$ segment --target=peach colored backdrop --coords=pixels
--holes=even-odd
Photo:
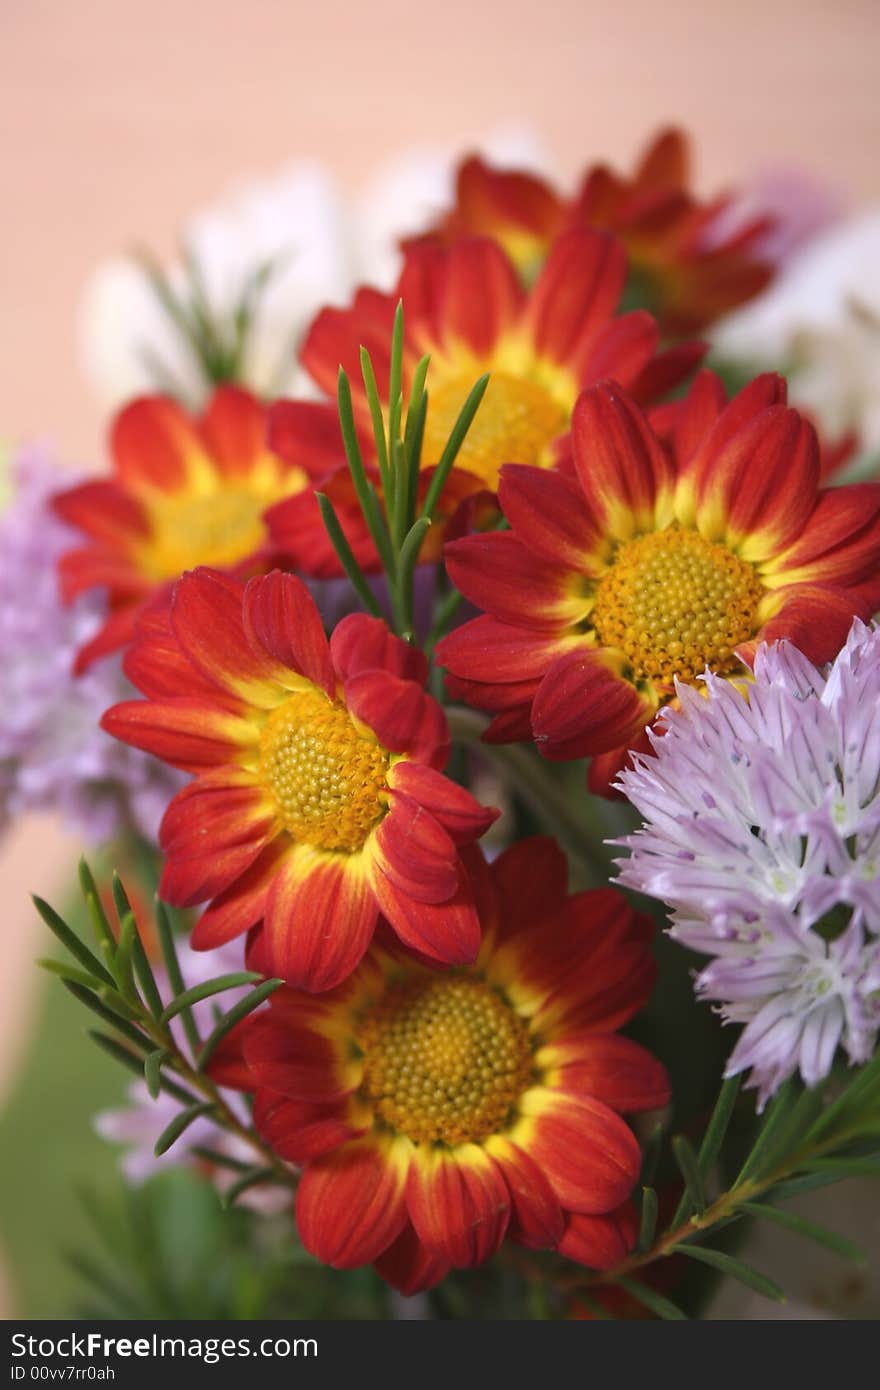
[[[541,6],[530,0],[444,0],[440,3],[267,0],[147,0],[4,0],[0,12],[0,163],[3,193],[0,278],[0,438],[51,437],[69,459],[99,463],[102,422],[78,372],[73,321],[81,284],[96,261],[137,241],[168,250],[180,219],[240,175],[265,172],[298,155],[327,159],[354,190],[372,166],[408,143],[456,140],[466,145],[491,126],[516,121],[534,125],[563,172],[572,172],[590,156],[628,161],[654,125],[672,120],[691,126],[698,142],[700,182],[706,189],[746,175],[760,163],[791,161],[827,177],[858,202],[876,196],[880,139],[875,0],[700,0],[557,1]],[[20,826],[0,849],[5,941],[0,989],[0,1094],[23,1044],[38,936],[23,890],[37,884],[47,892],[75,847],[52,826]]]

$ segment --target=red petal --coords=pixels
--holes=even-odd
[[[329,855],[298,844],[288,853],[273,881],[266,904],[265,944],[273,972],[294,986],[314,992],[328,990],[343,981],[357,967],[373,935],[379,907],[357,856]]]
[[[307,576],[324,579],[343,576],[343,570],[326,530],[314,492],[309,489],[287,498],[266,511],[263,517],[274,549],[291,558],[297,569]],[[360,509],[351,499],[350,476],[347,469],[321,483],[321,489],[332,501],[342,529],[358,563],[368,574],[382,568],[381,564]],[[341,492],[342,500],[336,495]]]
[[[475,1144],[463,1144],[450,1151],[423,1145],[418,1147],[410,1167],[406,1190],[406,1204],[415,1230],[424,1243],[455,1267],[478,1266],[497,1251],[504,1237],[510,1217],[511,1195],[499,1169],[483,1148]]]
[[[303,468],[312,478],[319,479],[343,465],[345,456],[338,414],[335,404],[321,402],[281,400],[271,405],[268,410],[268,437],[270,449],[290,465]]]
[[[116,548],[120,548],[134,538],[141,538],[149,535],[150,525],[144,505],[112,479],[89,480],[52,497],[52,508],[67,523]]]
[[[302,1244],[317,1258],[335,1268],[348,1269],[373,1261],[387,1249],[402,1231],[407,1221],[404,1189],[408,1164],[408,1150],[399,1142],[370,1138],[353,1142],[320,1157],[308,1164],[300,1180],[296,1198],[296,1221]]]
[[[867,483],[830,489],[820,493],[814,509],[800,535],[787,550],[762,568],[762,574],[778,584],[816,584],[844,588],[868,584],[873,610],[880,606],[880,483]]]
[[[532,727],[536,745],[546,757],[566,760],[603,752],[637,738],[656,713],[656,705],[619,674],[618,669],[622,663],[607,649],[592,650],[583,648],[558,659],[550,666],[535,696],[532,708]]]
[[[539,633],[529,628],[517,627],[488,616],[483,616],[472,620],[446,636],[436,647],[437,663],[470,682],[485,682],[490,685],[534,682],[541,677],[556,658],[572,648],[572,638]],[[582,645],[581,639],[577,638],[574,645]]]
[[[335,698],[336,684],[329,649],[319,612],[312,596],[301,580],[290,574],[274,571],[270,574],[251,579],[244,590],[243,611],[244,631],[251,644],[265,651],[282,667],[304,675],[331,698]]]
[[[218,466],[218,471],[229,477],[246,476],[264,453],[268,452],[267,439],[267,422],[265,408],[250,392],[237,385],[224,385],[215,390],[200,421],[199,431],[208,451]]]
[[[175,587],[171,607],[171,625],[182,651],[195,667],[219,687],[260,708],[270,708],[278,704],[283,694],[277,679],[281,672],[261,647],[254,646],[248,639],[244,629],[242,612],[245,590],[239,582],[224,574],[203,567],[183,575]]]
[[[339,1050],[329,1038],[305,1026],[297,1026],[271,1010],[256,1019],[245,1041],[245,1056],[258,1088],[264,1088],[281,1095],[313,1105],[330,1105],[350,1095],[360,1080],[359,1069],[347,1066]]]
[[[487,357],[503,334],[515,323],[524,301],[524,295],[514,267],[500,247],[489,238],[473,238],[457,243],[441,260],[434,249],[416,245],[407,254],[400,287],[408,310],[414,301],[406,296],[407,282],[419,275],[422,281],[422,303],[417,306],[409,328],[427,344],[436,331],[438,342],[450,349],[465,347],[478,359]],[[426,294],[426,273],[430,287]]]
[[[346,309],[323,308],[308,331],[300,355],[302,364],[328,395],[335,396],[339,366],[343,366],[354,382],[360,379],[360,351],[362,346],[369,351],[382,400],[387,401],[391,341],[397,298],[371,289],[359,289],[351,307]],[[360,403],[360,392],[355,398],[356,409]],[[369,422],[368,410],[364,409],[367,426]]]
[[[278,1095],[267,1089],[261,1089],[256,1093],[253,1114],[254,1125],[260,1135],[278,1155],[289,1162],[300,1165],[363,1135],[364,1130],[351,1124],[343,1108],[336,1109],[328,1105],[314,1104]]]
[[[214,681],[209,679],[189,661],[183,652],[171,626],[170,619],[171,585],[164,587],[138,616],[135,639],[125,655],[123,666],[128,679],[148,698],[162,700],[168,697],[193,696],[215,703],[225,703],[230,709],[240,713],[245,707],[238,697],[221,692]]]
[[[576,378],[581,377],[585,358],[598,334],[612,317],[622,291],[626,274],[626,255],[621,243],[602,231],[576,228],[564,233],[555,242],[530,297],[527,313],[537,356],[570,366]]]
[[[612,1034],[572,1032],[563,1034],[537,1052],[538,1065],[555,1073],[554,1085],[573,1094],[584,1094],[602,1102],[618,1112],[629,1113],[662,1108],[670,1099],[670,1083],[665,1068],[644,1048],[629,1039]]]
[[[500,814],[496,809],[483,807],[470,793],[433,768],[406,760],[395,764],[389,775],[389,783],[394,793],[405,793],[407,798],[427,810],[449,835],[456,845],[463,845],[480,838]]]
[[[370,882],[382,913],[396,934],[405,945],[431,960],[450,965],[472,964],[478,954],[480,942],[480,925],[473,899],[473,892],[460,860],[457,864],[459,876],[458,889],[454,896],[439,904],[421,902],[406,892],[399,882],[395,882],[385,874],[379,862],[375,860],[370,864]]]
[[[152,591],[153,585],[136,566],[131,555],[123,549],[95,545],[69,551],[62,555],[58,563],[59,580],[62,597],[67,604],[83,593],[98,587],[107,589],[116,602],[136,600]]]
[[[815,664],[820,665],[834,658],[844,645],[855,615],[867,621],[872,614],[872,606],[862,600],[857,592],[804,584],[795,586],[790,590],[776,590],[772,596],[782,604],[775,615],[765,622],[754,641],[737,650],[744,660],[753,660],[754,649],[758,641],[772,642],[787,638]]]
[[[286,851],[283,839],[279,838],[267,846],[255,862],[225,891],[215,898],[196,924],[191,935],[191,944],[194,950],[209,950],[219,946],[250,929],[263,917],[267,895],[275,874]],[[248,969],[255,968],[248,960]],[[267,968],[260,973],[270,974]]]
[[[520,627],[527,626],[542,631],[555,631],[578,621],[588,613],[590,605],[580,592],[579,575],[562,564],[544,560],[533,554],[520,539],[508,531],[473,535],[446,545],[443,555],[452,581],[466,598],[501,621]]]
[[[78,651],[73,667],[73,675],[80,676],[97,660],[117,651],[131,641],[134,634],[139,614],[142,610],[140,604],[134,603],[124,606],[112,612],[96,635]]]
[[[343,682],[363,671],[380,670],[424,686],[428,675],[428,664],[424,653],[394,635],[383,620],[362,614],[349,614],[335,627],[330,640],[330,648],[334,669]]]
[[[552,837],[532,836],[509,847],[492,862],[490,872],[498,901],[499,921],[502,940],[534,925],[556,911],[567,898],[568,864],[564,853]]]
[[[123,702],[106,711],[101,720],[101,727],[122,741],[151,753],[174,766],[194,772],[224,764],[236,762],[258,743],[259,731],[254,724],[219,707],[193,697],[182,697],[163,701],[137,701]]]
[[[819,453],[815,430],[794,411],[774,405],[749,422],[718,451],[705,449],[695,462],[693,476],[697,501],[696,520],[699,532],[711,540],[724,540],[747,561],[758,563],[779,552],[800,534],[815,506],[819,475]]]
[[[627,1200],[616,1211],[604,1216],[571,1215],[558,1249],[564,1257],[600,1271],[610,1270],[628,1256],[634,1248],[638,1234],[638,1219],[633,1203]]]
[[[172,492],[184,486],[192,468],[198,466],[212,470],[212,465],[198,436],[195,424],[175,401],[163,396],[141,397],[123,409],[114,422],[111,435],[111,449],[119,478],[137,491],[149,489]]]
[[[602,538],[594,518],[588,510],[582,489],[572,480],[553,470],[508,463],[500,471],[499,501],[505,516],[522,542],[536,555],[556,566],[564,565],[585,574],[593,572],[593,558]]]
[[[168,901],[180,906],[201,902],[225,890],[247,869],[274,833],[275,815],[260,789],[255,786],[197,782],[185,788],[174,797],[164,815],[160,830],[160,846],[168,860],[163,873],[161,891]]]
[[[577,1099],[543,1089],[525,1092],[520,1105],[528,1116],[528,1141],[519,1138],[519,1126],[513,1131],[513,1138],[523,1146],[544,1172],[562,1205],[572,1210],[590,1214],[606,1214],[628,1198],[638,1178],[641,1156],[635,1137],[624,1121],[606,1106],[586,1098]]]
[[[533,1249],[554,1248],[562,1237],[565,1223],[561,1206],[547,1178],[531,1157],[523,1150],[504,1136],[494,1134],[485,1143],[486,1150],[498,1165],[508,1187],[513,1208],[510,1235],[520,1243]]]
[[[673,473],[670,463],[643,414],[630,398],[612,383],[601,385],[582,393],[575,407],[572,420],[572,444],[575,467],[589,507],[608,540],[626,541],[637,533],[654,530],[658,522],[665,523],[667,509],[671,503]]]
[[[458,888],[459,874],[455,847],[450,837],[435,818],[410,797],[401,795],[394,798],[391,812],[383,820],[376,833],[373,853],[381,870],[394,886],[416,901],[431,903],[443,902],[453,897]]]
[[[445,766],[449,751],[449,734],[446,718],[440,705],[417,683],[380,671],[362,671],[344,683],[344,700],[351,713],[373,730],[382,746],[393,752],[404,753],[438,768]]]
[[[449,1273],[450,1264],[421,1242],[411,1225],[407,1224],[402,1232],[389,1248],[375,1262],[375,1268],[382,1278],[406,1297],[434,1287]]]

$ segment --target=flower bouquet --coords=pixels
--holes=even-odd
[[[5,708],[0,785],[4,815],[60,806],[96,847],[70,912],[35,901],[61,949],[43,962],[89,1014],[94,1042],[133,1075],[126,1105],[97,1117],[101,1134],[121,1144],[131,1199],[119,1233],[81,1268],[87,1307],[108,1317],[168,1316],[167,1212],[182,1202],[213,1277],[172,1301],[174,1317],[620,1319],[704,1317],[721,1279],[779,1301],[785,1293],[743,1249],[752,1223],[781,1227],[858,1262],[860,1250],[789,1200],[848,1177],[880,1174],[880,630],[880,482],[864,422],[826,418],[801,387],[812,375],[781,345],[767,362],[744,341],[822,238],[799,250],[792,208],[750,212],[745,197],[700,202],[690,190],[687,140],[674,130],[656,137],[631,175],[596,164],[567,192],[537,174],[470,157],[418,225],[402,226],[392,278],[356,264],[328,272],[330,238],[304,246],[319,196],[313,171],[259,195],[277,207],[269,246],[253,193],[188,240],[180,265],[113,268],[91,287],[92,360],[126,365],[105,474],[71,482],[35,451],[18,458],[4,520]],[[95,346],[113,296],[134,306],[112,353]]]

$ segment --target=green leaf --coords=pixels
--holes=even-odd
[[[161,1069],[162,1065],[172,1055],[167,1049],[159,1048],[148,1054],[144,1060],[144,1075],[149,1093],[153,1100],[157,1098],[162,1088]]]
[[[807,1136],[807,1143],[813,1143],[833,1133],[838,1123],[858,1114],[874,1086],[880,1079],[880,1052],[878,1052],[869,1064],[862,1069],[836,1099],[814,1123]]]
[[[350,385],[344,369],[340,366],[338,374],[337,397],[338,411],[344,447],[353,483],[362,514],[387,572],[394,575],[394,558],[387,529],[375,491],[371,486],[366,475],[355,426]]]
[[[88,1036],[93,1039],[98,1046],[139,1078],[143,1079],[143,1062],[142,1057],[136,1054],[113,1037],[94,1030],[88,1030]]]
[[[798,1099],[798,1084],[792,1076],[782,1087],[771,1102],[753,1148],[746,1159],[734,1184],[734,1190],[748,1179],[759,1177],[766,1164],[772,1148]]]
[[[141,1003],[135,983],[133,961],[134,943],[137,933],[134,915],[130,909],[120,916],[120,933],[118,947],[112,962],[112,968],[120,992],[129,1003],[139,1007]]]
[[[705,1208],[705,1193],[697,1156],[690,1143],[684,1135],[675,1135],[672,1141],[673,1153],[685,1183],[686,1197],[685,1209],[689,1209],[700,1216]],[[675,1217],[672,1225],[678,1224]]]
[[[251,1188],[269,1181],[277,1181],[277,1175],[271,1167],[252,1167],[221,1194],[221,1203],[225,1209],[231,1208],[235,1203],[238,1197]]]
[[[64,961],[60,961],[53,958],[40,958],[37,962],[38,966],[63,979],[77,984],[86,989],[93,990],[96,982],[93,976]]]
[[[642,1154],[641,1168],[639,1182],[644,1186],[652,1186],[657,1172],[665,1131],[662,1122],[658,1122],[653,1128],[645,1144]]]
[[[615,1282],[645,1307],[663,1320],[687,1320],[687,1315],[672,1302],[648,1286],[630,1278],[618,1277]]]
[[[782,1289],[770,1279],[738,1259],[724,1252],[686,1243],[681,1243],[672,1248],[674,1253],[682,1254],[707,1265],[730,1277],[735,1279],[771,1300],[785,1303],[786,1297]]]
[[[150,1038],[130,1021],[130,1013],[123,1014],[120,1010],[126,1007],[125,1002],[113,991],[101,997],[90,988],[86,988],[73,980],[64,979],[64,986],[79,1002],[116,1030],[120,1034],[142,1050],[148,1050],[152,1045]]]
[[[740,1090],[742,1078],[741,1074],[725,1079],[722,1085],[710,1120],[701,1143],[698,1158],[699,1172],[704,1181],[711,1173],[719,1157]]]
[[[219,1167],[242,1173],[251,1171],[252,1164],[242,1160],[234,1158],[219,1151],[206,1146],[195,1146],[191,1149],[192,1154],[203,1159],[207,1162]]]
[[[215,1102],[206,1101],[194,1104],[179,1113],[163,1131],[157,1140],[154,1149],[155,1156],[159,1157],[166,1153],[196,1119],[211,1112],[215,1109]]]
[[[641,1252],[647,1251],[651,1246],[656,1232],[658,1213],[658,1200],[656,1191],[653,1187],[647,1186],[642,1188],[642,1199],[640,1229],[636,1249]]]
[[[384,415],[370,355],[363,345],[360,349],[360,362],[364,385],[371,416],[379,471],[386,502],[390,503],[389,467]]]
[[[174,938],[166,906],[158,896],[155,900],[156,922],[162,953],[172,992],[176,996],[181,995],[186,988],[181,974]],[[187,1007],[181,1010],[181,1020],[194,1057],[200,1045],[200,1036],[191,1012]]]
[[[255,972],[247,971],[240,971],[218,977],[187,989],[172,999],[163,1010],[159,1020],[162,1025],[166,1024],[183,1010],[203,1000],[226,990],[250,984],[261,980],[263,976]]]
[[[115,982],[112,976],[98,959],[80,940],[74,932],[53,908],[39,896],[34,896],[32,900],[41,918],[62,944],[96,980],[115,988]]]
[[[485,374],[476,383],[470,392],[460,412],[433,476],[420,515],[432,517],[449,474],[489,383],[489,375]]]
[[[383,617],[381,607],[370,588],[345,536],[331,501],[325,494],[316,491],[315,496],[319,506],[324,525],[339,560],[350,582],[360,598],[366,610],[376,617]]]
[[[198,1071],[203,1071],[220,1042],[234,1026],[256,1009],[278,988],[283,984],[283,980],[276,978],[267,980],[252,991],[248,996],[237,1003],[218,1023],[203,1045],[198,1058]]]
[[[873,1157],[847,1157],[816,1159],[805,1165],[811,1174],[826,1174],[839,1180],[852,1177],[875,1177],[880,1175],[880,1154]]]
[[[390,358],[389,385],[389,404],[391,412],[389,428],[389,441],[392,446],[399,437],[399,424],[402,399],[402,371],[404,340],[404,312],[403,301],[399,300],[396,307],[393,327]]]
[[[87,860],[83,857],[79,860],[78,873],[81,889],[98,943],[108,944],[115,950],[115,938],[109,921],[101,903],[99,890]]]
[[[865,1263],[867,1258],[865,1252],[855,1243],[806,1219],[795,1213],[770,1206],[760,1202],[747,1202],[742,1204],[741,1210],[753,1216],[763,1218],[778,1226],[809,1239],[856,1263]]]
[[[401,605],[400,618],[402,630],[399,634],[406,640],[411,640],[413,625],[413,591],[412,582],[414,572],[425,535],[431,524],[428,518],[422,517],[415,521],[403,542],[399,558],[399,576],[398,591],[401,596]]]

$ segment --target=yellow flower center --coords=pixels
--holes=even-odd
[[[497,490],[499,470],[503,464],[512,462],[536,465],[547,464],[546,448],[566,427],[567,415],[561,404],[540,384],[502,372],[493,372],[483,399],[456,459],[456,466],[480,477],[491,492]],[[467,376],[443,382],[431,391],[422,456],[427,467],[438,463],[461,408],[473,386],[475,377]]]
[[[269,716],[261,736],[260,771],[263,783],[272,793],[285,828],[295,840],[329,851],[356,852],[387,809],[383,796],[391,757],[374,739],[360,731],[346,708],[315,689],[294,693]]]
[[[264,540],[265,532],[262,516],[270,500],[240,484],[207,494],[182,493],[163,495],[154,499],[151,507],[153,535],[148,545],[146,558],[152,572],[162,578],[172,577],[201,564],[223,569],[236,564],[258,549]]]
[[[708,666],[722,675],[736,669],[735,647],[753,636],[757,626],[757,607],[764,590],[754,569],[721,544],[709,542],[696,532],[673,527],[629,541],[620,547],[610,570],[599,580],[591,621],[603,645],[617,647],[628,656],[636,677],[670,683],[675,675],[691,681]]]
[[[366,1021],[358,1041],[365,1055],[364,1089],[378,1116],[390,1127],[417,1142],[442,1141],[451,1145],[482,1139],[504,1127],[517,1098],[528,1085],[533,1067],[525,1023],[497,993],[480,979],[448,976],[420,979],[392,987]]]

